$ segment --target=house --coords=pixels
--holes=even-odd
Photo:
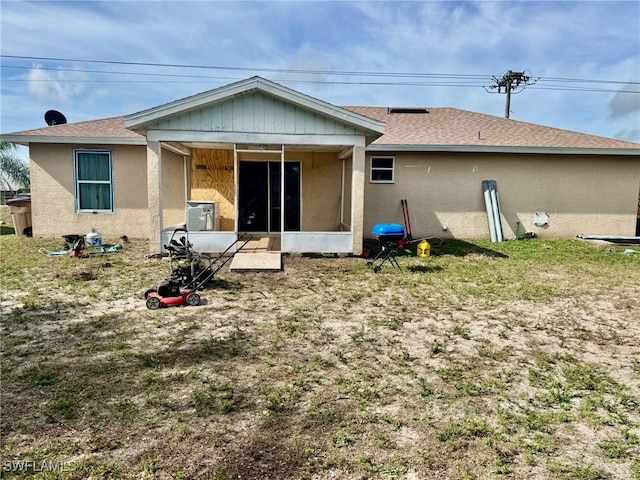
[[[151,251],[159,251],[177,226],[187,226],[194,246],[203,251],[223,251],[242,231],[277,239],[281,252],[361,253],[363,242],[377,222],[404,223],[400,199],[408,199],[413,237],[469,238],[489,236],[481,181],[490,179],[497,181],[505,239],[526,231],[548,238],[572,238],[579,234],[635,235],[640,182],[640,144],[572,132],[451,108],[338,107],[264,79],[255,77],[127,116],[53,126],[2,135],[6,141],[30,146],[33,235],[56,236],[98,228],[103,235],[149,238]],[[546,224],[533,220],[536,213],[545,215]]]

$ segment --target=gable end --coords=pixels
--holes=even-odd
[[[286,102],[268,94],[259,91],[255,91],[242,95],[232,96],[223,101],[207,105],[202,108],[180,114],[146,126],[150,130],[182,130],[208,132],[228,132],[294,134],[365,135],[365,130],[342,122],[316,111]]]

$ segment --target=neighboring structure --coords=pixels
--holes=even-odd
[[[7,205],[7,202],[15,197],[24,193],[22,189],[18,189],[12,188],[8,190],[4,189],[0,190],[0,206]]]
[[[3,139],[30,147],[33,236],[53,236],[85,232],[96,226],[104,236],[149,237],[152,250],[158,251],[176,225],[188,225],[192,241],[199,250],[220,251],[244,231],[279,237],[282,252],[316,252],[361,253],[363,238],[370,237],[373,224],[385,222],[404,223],[400,199],[408,199],[413,237],[428,236],[468,238],[489,236],[481,180],[497,180],[505,239],[526,231],[548,238],[574,237],[579,234],[635,235],[640,178],[640,144],[571,132],[449,108],[420,109],[369,107],[338,107],[256,77],[124,117],[61,125],[3,135]],[[546,214],[547,224],[535,226],[535,212]]]

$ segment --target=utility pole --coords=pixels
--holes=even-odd
[[[505,118],[509,118],[511,98],[511,93],[519,88],[523,89],[527,86],[532,85],[536,80],[532,81],[532,77],[524,72],[516,72],[509,70],[500,78],[492,77],[495,83],[488,88],[493,89],[497,89],[497,93],[505,93],[506,97]],[[514,93],[520,93],[519,91]]]

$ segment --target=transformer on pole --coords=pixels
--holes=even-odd
[[[488,88],[493,89],[497,89],[497,93],[505,93],[506,95],[505,118],[509,118],[511,98],[511,92],[518,93],[520,92],[513,92],[519,88],[523,89],[527,86],[534,84],[535,82],[530,75],[528,75],[524,72],[516,72],[509,70],[500,78],[496,77],[492,77],[495,83]]]

